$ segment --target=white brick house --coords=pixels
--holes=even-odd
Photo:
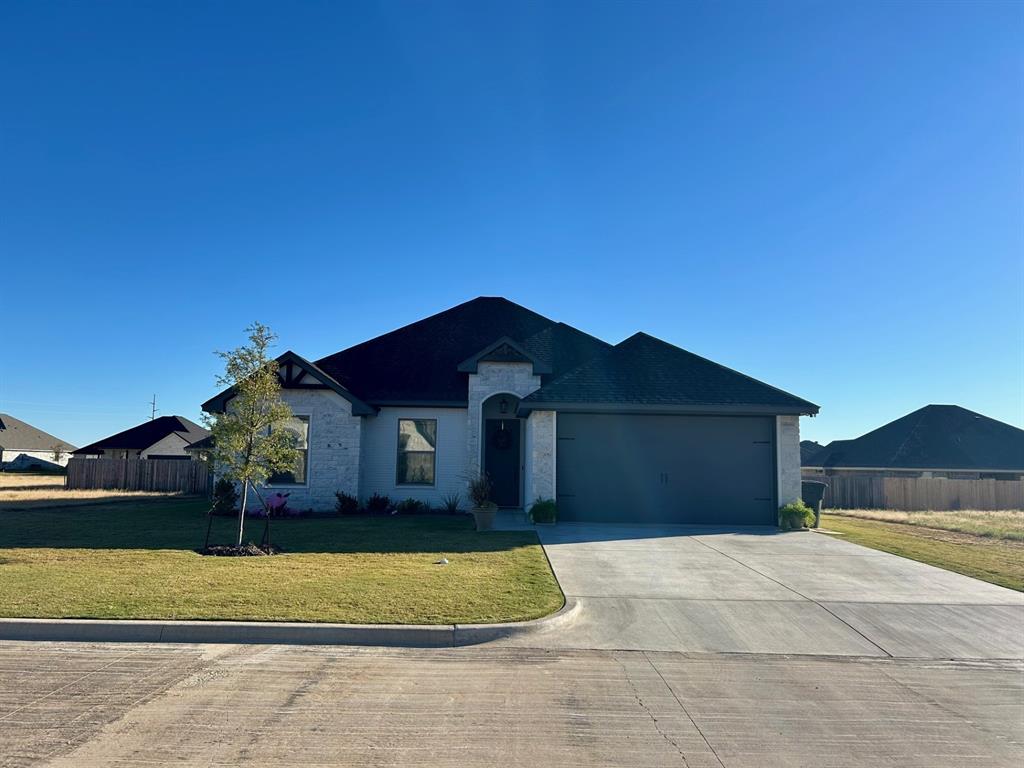
[[[773,523],[777,506],[800,495],[799,415],[817,413],[815,405],[641,333],[614,346],[500,298],[479,298],[313,363],[290,351],[278,358],[284,398],[295,415],[286,427],[295,433],[304,457],[295,471],[268,481],[267,488],[289,493],[292,508],[326,511],[334,507],[336,491],[366,499],[378,493],[397,501],[410,497],[440,508],[446,497],[459,493],[466,507],[467,480],[484,470],[492,480],[495,502],[506,508],[526,508],[537,498],[556,498],[562,519],[750,523]],[[203,405],[213,413],[226,407],[232,393],[226,390]]]

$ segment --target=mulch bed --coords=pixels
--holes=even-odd
[[[256,556],[263,556],[279,554],[282,550],[274,545],[260,546],[250,543],[240,547],[220,545],[197,550],[198,553],[203,555],[233,557]]]

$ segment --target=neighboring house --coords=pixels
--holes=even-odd
[[[50,468],[56,465],[63,466],[67,464],[70,452],[74,450],[74,446],[25,422],[4,413],[0,413],[0,468],[18,459],[18,468],[30,468],[37,463],[40,468]]]
[[[155,459],[173,459],[188,460],[193,457],[186,451],[186,447],[210,435],[209,431],[182,416],[162,416],[95,442],[73,452],[76,458]]]
[[[614,346],[502,298],[481,297],[311,363],[290,350],[278,358],[284,398],[295,415],[286,428],[294,433],[304,456],[294,472],[271,479],[268,488],[287,489],[294,508],[333,508],[336,490],[365,498],[377,492],[398,500],[409,496],[439,507],[445,495],[459,493],[465,503],[467,479],[483,470],[492,478],[494,501],[506,508],[524,508],[537,498],[557,498],[560,520],[775,524],[778,505],[800,497],[799,415],[817,413],[818,406],[640,332]],[[202,405],[207,412],[222,412],[234,394],[229,388]]]
[[[808,466],[811,460],[824,446],[814,441],[808,440],[800,441],[800,446],[801,462],[802,466]]]
[[[804,463],[804,474],[833,476],[936,477],[940,478],[1017,480],[1024,478],[1024,430],[954,405],[928,405],[855,439],[832,441]]]

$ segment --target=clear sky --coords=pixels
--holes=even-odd
[[[161,412],[199,418],[199,404],[214,393],[215,351],[239,344],[245,325],[257,318],[279,332],[282,346],[314,359],[479,295],[502,295],[615,343],[640,329],[817,402],[822,414],[802,422],[804,438],[851,438],[927,403],[955,403],[1018,425],[1024,424],[1024,3],[971,3],[514,3],[48,3],[0,3],[0,408],[79,445],[147,419],[154,392]]]

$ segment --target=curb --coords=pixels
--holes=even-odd
[[[468,646],[559,629],[575,621],[579,612],[579,603],[570,597],[560,610],[549,616],[532,621],[497,624],[391,625],[331,624],[280,622],[180,621],[0,618],[0,641],[124,642],[155,643],[303,644],[318,645],[359,645],[393,647],[435,648]]]

